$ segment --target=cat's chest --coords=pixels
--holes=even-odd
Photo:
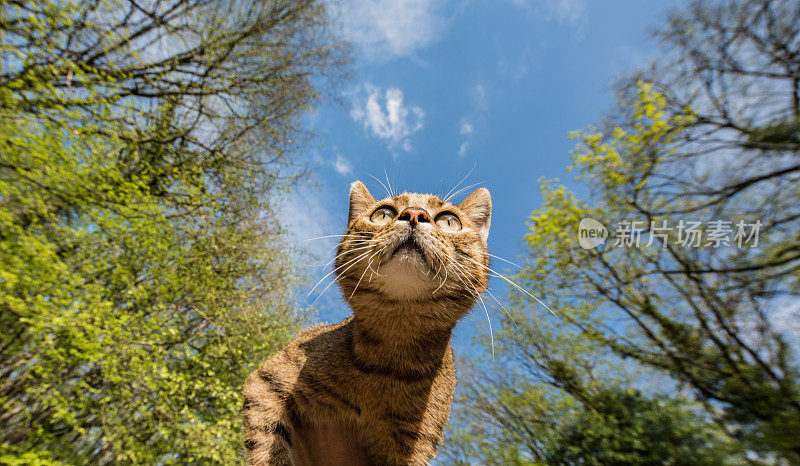
[[[313,423],[298,423],[293,426],[292,451],[295,465],[299,466],[324,464],[331,466],[358,466],[370,464],[367,452],[359,440],[360,436],[355,426],[325,421]]]

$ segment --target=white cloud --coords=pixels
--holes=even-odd
[[[463,157],[466,153],[469,146],[469,140],[474,132],[474,127],[469,118],[466,117],[461,120],[459,128],[459,133],[463,136],[468,140],[462,142],[458,150],[458,155]]]
[[[355,121],[362,123],[364,127],[374,135],[387,141],[390,148],[399,146],[406,151],[410,151],[412,147],[409,136],[422,129],[425,112],[418,106],[406,106],[403,101],[404,97],[403,93],[400,89],[394,88],[387,89],[382,97],[380,88],[367,84],[364,88],[367,97],[357,97],[350,114]]]
[[[586,10],[586,0],[546,0],[543,5],[545,12],[553,17],[557,21],[561,23],[571,24],[573,25],[583,18]]]
[[[556,21],[563,24],[571,25],[575,25],[585,19],[587,3],[586,0],[551,0],[537,1],[532,5],[530,0],[511,0],[512,4],[525,10],[530,14],[540,17],[546,21]]]
[[[339,154],[333,164],[337,172],[344,176],[348,176],[353,173],[353,169],[352,165],[349,160]]]
[[[473,100],[474,104],[478,109],[482,110],[486,110],[488,104],[487,93],[485,87],[481,84],[477,84],[473,89]]]
[[[441,3],[433,0],[352,0],[333,5],[335,14],[339,17],[339,22],[344,29],[343,33],[348,40],[360,46],[367,58],[378,60],[410,55],[416,50],[425,46],[438,37],[445,21],[438,14],[436,10]]]

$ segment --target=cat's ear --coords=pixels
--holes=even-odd
[[[351,184],[349,200],[349,204],[348,225],[359,215],[371,205],[376,202],[364,184],[357,180]]]
[[[490,192],[484,188],[479,188],[458,205],[459,209],[465,213],[471,222],[479,232],[485,242],[488,237],[491,220],[491,210],[492,206]]]

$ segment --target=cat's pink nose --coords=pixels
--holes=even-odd
[[[429,215],[424,209],[417,207],[408,207],[402,211],[399,215],[397,219],[401,221],[407,221],[413,226],[417,223],[430,223],[431,220]]]

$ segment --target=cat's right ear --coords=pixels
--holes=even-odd
[[[369,207],[376,202],[364,184],[358,180],[351,183],[349,202],[349,206],[348,225],[358,216],[364,212]]]

